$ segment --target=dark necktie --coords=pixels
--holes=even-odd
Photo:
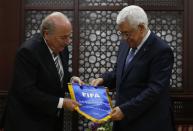
[[[55,55],[57,56],[54,55],[54,61],[57,69],[60,80],[61,84],[62,84],[64,72],[63,73],[62,67],[59,63],[59,55]]]
[[[128,69],[127,68],[127,67],[132,60],[135,54],[136,48],[131,48],[127,56],[125,63],[124,70]]]

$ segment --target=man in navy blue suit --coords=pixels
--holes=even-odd
[[[15,68],[12,88],[11,88],[9,92],[7,104],[6,109],[3,115],[1,128],[3,126],[5,131],[63,131],[63,109],[74,110],[75,107],[80,105],[75,101],[64,97],[65,89],[66,88],[71,76],[68,71],[68,67],[69,53],[67,47],[69,43],[70,38],[72,31],[72,26],[68,18],[63,14],[59,12],[55,12],[50,14],[42,21],[41,28],[41,34],[37,34],[22,44],[17,53],[15,63]],[[72,82],[77,82],[81,85],[81,80],[77,77],[72,77]]]
[[[173,59],[173,54],[171,49],[166,42],[162,40],[149,30],[148,25],[148,19],[146,14],[144,10],[138,6],[132,5],[122,9],[118,15],[117,18],[118,29],[122,38],[119,48],[119,54],[118,52],[117,62],[113,71],[102,74],[100,78],[95,79],[90,83],[95,86],[99,85],[103,85],[108,87],[111,89],[116,88],[116,104],[111,113],[111,118],[114,122],[113,129],[115,131],[173,131],[174,127],[172,115],[172,108],[170,100],[168,93],[174,58]]]

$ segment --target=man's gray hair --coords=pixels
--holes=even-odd
[[[40,32],[43,36],[45,30],[47,30],[48,33],[51,34],[53,33],[55,28],[55,24],[54,24],[53,20],[49,19],[48,18],[47,16],[45,19],[44,18],[40,26]]]
[[[117,17],[116,23],[118,24],[118,25],[127,20],[131,27],[132,25],[135,28],[137,28],[138,25],[143,24],[146,29],[147,29],[148,25],[148,20],[147,15],[144,10],[140,7],[135,5],[132,5],[128,6],[122,9],[119,13]]]
[[[43,20],[40,26],[40,30],[41,34],[44,34],[45,29],[49,34],[52,34],[54,32],[55,28],[55,23],[53,17],[56,17],[54,18],[58,17],[62,17],[64,20],[69,21],[69,18],[68,20],[67,16],[60,12],[54,12],[52,13],[43,19]]]

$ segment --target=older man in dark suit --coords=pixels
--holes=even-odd
[[[170,100],[168,94],[169,87],[173,64],[173,54],[171,48],[164,41],[159,38],[152,32],[148,28],[148,19],[146,14],[144,10],[139,6],[131,5],[121,10],[117,17],[118,28],[123,39],[120,44],[118,57],[116,65],[113,71],[104,73],[100,78],[96,79],[91,82],[92,85],[104,85],[110,88],[110,89],[116,87],[116,105],[113,109],[111,113],[111,118],[114,122],[113,130],[116,131],[173,131],[174,129],[172,118],[172,112]]]
[[[4,113],[4,117],[3,122],[5,131],[62,131],[63,123],[63,108],[73,111],[75,107],[80,105],[75,101],[64,97],[64,92],[71,75],[68,71],[68,67],[69,53],[67,48],[72,31],[72,27],[70,22],[68,18],[63,14],[59,12],[54,12],[46,17],[43,21],[41,25],[41,34],[37,34],[30,39],[25,42],[19,49],[16,56],[14,76],[13,81],[13,85],[9,92],[7,105]],[[73,81],[81,83],[82,81],[77,77],[73,77]]]

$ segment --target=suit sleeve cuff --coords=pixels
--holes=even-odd
[[[59,101],[57,107],[58,108],[60,109],[63,108],[63,104],[64,98],[59,98]]]

